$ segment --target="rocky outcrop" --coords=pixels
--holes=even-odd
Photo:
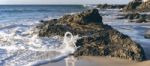
[[[120,9],[125,7],[127,5],[116,5],[104,4],[99,4],[98,3],[97,8],[104,9]]]
[[[47,21],[42,21],[42,23],[37,26],[37,27],[39,31],[39,36],[51,36],[58,35],[62,36],[64,35],[66,31],[72,32],[74,35],[85,36],[83,37],[77,41],[76,45],[79,46],[80,46],[74,54],[76,56],[107,56],[116,57],[133,60],[140,61],[145,60],[145,55],[143,50],[141,46],[137,43],[131,40],[128,36],[121,33],[111,27],[111,26],[103,24],[102,19],[102,18],[100,15],[98,10],[96,9],[92,9],[94,10],[88,10],[77,14],[71,15],[66,15],[58,19],[55,19]]]
[[[123,11],[136,11],[138,7],[139,6],[143,3],[140,1],[135,1],[137,0],[130,2],[127,6],[123,8]]]
[[[125,12],[130,11],[134,11],[145,12],[149,12],[150,10],[150,0],[149,0],[145,2],[140,1],[136,0],[135,0],[131,2],[124,8],[123,7],[123,11],[127,11]]]
[[[150,22],[150,15],[148,14],[142,14],[133,12],[131,13],[123,14],[119,15],[122,16],[116,19],[127,19],[131,22],[141,23]]]
[[[146,1],[148,2],[143,2],[138,8],[139,11],[144,12],[149,12],[150,10],[150,0]]]

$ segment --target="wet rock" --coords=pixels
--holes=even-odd
[[[99,4],[98,3],[97,8],[104,9],[120,9],[125,7],[127,5],[116,5],[104,4]]]
[[[119,15],[123,17],[116,18],[118,19],[128,19],[129,21],[130,22],[143,23],[149,22],[150,18],[149,20],[150,15],[146,14],[141,14],[133,12],[131,13],[130,13]]]
[[[146,23],[147,22],[145,18],[141,17],[141,18],[135,21],[135,22],[140,23]]]
[[[146,39],[150,39],[150,30],[148,30],[145,34],[144,36]]]
[[[117,18],[118,19],[129,19],[130,20],[135,19],[139,19],[141,15],[138,13],[124,13],[126,14],[121,14],[118,16],[122,16]]]
[[[137,43],[131,40],[128,36],[121,33],[114,29],[110,26],[105,24],[103,24],[101,15],[99,13],[97,9],[91,9],[93,10],[88,10],[83,12],[72,15],[66,15],[58,19],[52,20],[47,21],[43,22],[37,26],[37,28],[39,31],[39,36],[49,36],[47,37],[58,35],[62,36],[64,35],[66,31],[72,32],[74,36],[75,35],[83,36],[85,37],[83,37],[77,41],[76,45],[81,47],[73,54],[76,56],[107,56],[116,57],[133,60],[140,61],[145,60],[145,55],[142,47]]]
[[[127,11],[125,12],[129,11],[133,11],[136,12],[134,11],[145,12],[149,12],[150,10],[150,0],[146,1],[147,2],[142,2],[142,0],[135,0],[131,2],[124,8],[123,7],[123,11]]]
[[[140,0],[135,0],[131,2],[127,5],[127,6],[123,8],[123,11],[136,11],[138,7],[142,4],[142,1]]]

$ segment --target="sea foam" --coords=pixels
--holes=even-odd
[[[4,29],[0,30],[0,43],[1,41],[0,48],[1,48],[0,50],[6,50],[4,51],[0,51],[4,54],[1,54],[1,59],[0,59],[2,64],[0,65],[5,66],[18,66],[23,65],[28,66],[33,64],[34,65],[41,64],[46,62],[50,62],[60,60],[63,58],[64,58],[73,53],[77,48],[75,44],[76,42],[79,38],[78,36],[73,36],[72,33],[68,32],[67,31],[64,37],[64,38],[58,36],[52,37],[39,37],[35,31],[35,28],[24,27],[16,26],[10,29]]]

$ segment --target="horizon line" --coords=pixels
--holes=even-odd
[[[99,5],[97,4],[0,4],[1,5]],[[127,5],[125,4],[109,4],[110,5]],[[102,3],[104,4],[108,4],[108,3]],[[100,2],[100,4],[101,4],[101,3]]]

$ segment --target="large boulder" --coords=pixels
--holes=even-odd
[[[107,56],[116,57],[133,60],[140,61],[145,60],[145,55],[143,50],[141,46],[137,43],[132,40],[128,36],[121,33],[111,27],[111,26],[103,24],[102,19],[102,18],[100,15],[98,10],[96,9],[91,9],[93,10],[88,10],[83,12],[72,15],[66,15],[58,19],[55,19],[47,21],[42,21],[42,23],[37,26],[37,27],[39,31],[39,36],[46,36],[50,37],[51,36],[58,35],[62,36],[64,35],[66,31],[72,32],[74,35],[85,36],[83,37],[77,41],[76,45],[79,46],[80,46],[74,54],[76,56]]]
[[[138,7],[142,4],[142,1],[135,0],[131,2],[130,2],[127,6],[123,8],[123,11],[136,11]]]
[[[149,12],[150,10],[150,0],[146,1],[148,2],[143,2],[138,8],[139,11],[144,12]]]
[[[100,29],[98,30],[102,29],[98,27],[103,27],[102,17],[100,16],[98,10],[96,9],[92,9],[94,10],[88,10],[84,12],[72,15],[66,15],[59,19],[54,19],[47,21],[40,21],[43,22],[36,27],[39,29],[39,36],[48,36],[57,35],[61,35],[63,36],[67,30],[68,31],[69,31],[73,33],[74,34],[83,34],[85,33],[86,35],[86,31],[95,30]]]
[[[131,2],[124,8],[123,7],[123,11],[127,11],[125,12],[130,11],[134,11],[145,12],[149,12],[150,10],[150,0],[145,1],[147,2],[142,2],[142,0],[135,0]]]

